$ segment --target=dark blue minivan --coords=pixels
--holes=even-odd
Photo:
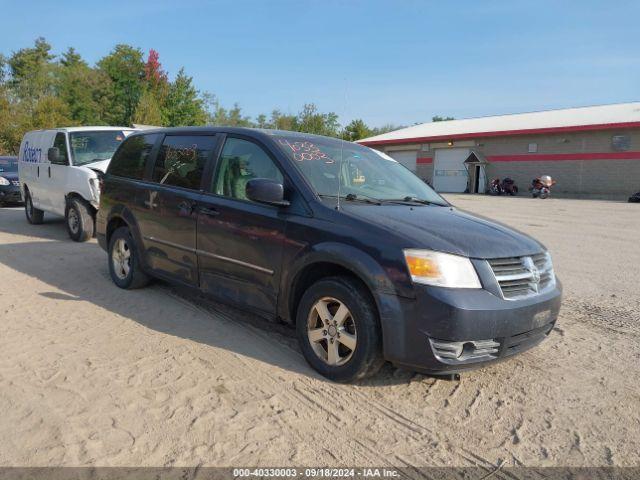
[[[107,251],[110,273],[117,286],[127,289],[145,286],[153,276],[196,289],[215,299],[245,309],[271,320],[294,324],[304,357],[321,374],[335,381],[353,381],[375,373],[386,360],[403,367],[432,374],[455,373],[517,354],[541,342],[553,328],[560,310],[561,286],[555,276],[550,255],[543,245],[525,234],[456,209],[402,165],[380,151],[333,138],[281,131],[205,127],[150,130],[131,134],[118,149],[103,180],[97,223],[98,242]]]
[[[0,207],[6,204],[17,204],[22,202],[20,186],[18,175],[18,158],[13,156],[0,156]]]

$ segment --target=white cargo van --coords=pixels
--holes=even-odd
[[[27,219],[32,224],[42,224],[44,212],[56,215],[64,216],[70,237],[76,241],[86,241],[94,235],[95,227],[95,216],[99,203],[99,178],[105,171],[114,152],[120,144],[134,129],[123,127],[72,127],[47,130],[32,131],[25,134],[19,152],[19,181]]]

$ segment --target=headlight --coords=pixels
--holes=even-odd
[[[556,286],[556,278],[552,260],[551,255],[547,250],[545,253],[545,265],[540,269],[541,273],[548,272],[549,276],[549,286]]]
[[[465,257],[427,250],[407,249],[404,252],[405,260],[413,282],[434,286],[454,288],[470,288],[477,289],[482,288],[477,274],[474,267],[469,259]]]
[[[7,186],[11,184],[11,182],[7,179],[3,177],[0,177],[0,186]]]

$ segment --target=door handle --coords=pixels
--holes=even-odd
[[[184,200],[186,201],[182,201],[178,206],[178,208],[182,213],[183,211],[190,214],[192,214],[196,206],[195,202]]]
[[[214,208],[199,206],[197,210],[200,214],[208,216],[212,216],[212,217],[220,215],[220,212]]]
[[[39,173],[40,169],[38,165],[37,170],[37,177],[39,177]]]
[[[49,165],[48,170],[48,177],[51,178],[51,168]]]

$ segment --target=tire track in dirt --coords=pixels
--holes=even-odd
[[[249,377],[254,385],[261,386],[268,382],[270,388],[289,401],[284,403],[292,405],[306,405],[305,411],[299,413],[302,418],[314,418],[319,421],[310,422],[314,425],[313,431],[309,430],[297,434],[297,440],[301,441],[308,435],[313,435],[314,442],[329,451],[339,448],[335,441],[335,431],[344,425],[354,424],[353,418],[326,406],[326,395],[314,387],[315,379],[310,383],[300,376],[293,381],[283,385],[281,379],[263,371],[259,373],[251,365],[247,365],[242,358],[238,358],[239,362],[243,364],[241,368],[226,361],[228,368],[236,372],[236,376],[245,378]],[[215,320],[219,319],[239,327],[249,336],[256,336],[260,337],[269,350],[276,355],[282,355],[282,348],[287,350],[301,362],[305,362],[300,353],[283,341],[282,335],[273,334],[246,323],[230,317],[223,307],[215,312]],[[380,461],[379,452],[369,447],[360,441],[356,441],[354,450],[352,442],[349,448],[356,454],[352,460],[356,462],[377,465]],[[210,305],[194,304],[185,298],[177,297],[186,305],[197,309],[202,313],[210,317],[212,309]],[[330,398],[335,398],[340,392],[334,390]],[[392,466],[386,461],[383,465]]]
[[[397,437],[411,439],[418,448],[435,440],[440,444],[447,442],[448,438],[428,427],[398,412],[394,409],[364,393],[361,388],[330,384],[324,380],[318,385],[317,378],[310,379],[303,377],[299,377],[283,391],[290,393],[288,388],[293,388],[293,394],[310,409],[321,412],[319,416],[325,418],[325,423],[332,427],[322,429],[323,434],[328,434],[343,425],[356,423],[358,419],[342,411],[338,413],[326,406],[326,399],[331,398],[333,403],[349,405],[355,400],[361,410],[376,413],[390,421],[385,423],[386,429],[392,431]],[[304,362],[299,350],[283,340],[283,335],[274,334],[268,330],[269,324],[264,328],[258,328],[237,319],[238,311],[235,319],[223,311],[217,310],[215,304],[205,303],[197,308],[202,312],[210,315],[214,310],[216,318],[223,317],[228,321],[238,325],[251,335],[259,335],[268,343],[276,342],[275,351],[285,348],[297,357],[299,361]],[[381,460],[388,466],[393,465],[387,459],[381,458],[379,449],[365,445],[361,438],[356,443],[360,449],[360,455],[374,464],[379,464]],[[459,462],[479,461],[482,465],[493,466],[494,462],[467,449],[463,449],[464,454],[457,454]],[[444,398],[445,403],[457,393],[460,387],[460,382],[454,382]],[[438,383],[445,384],[442,380],[429,379],[425,382],[429,388]],[[183,301],[192,305],[186,297]],[[411,465],[407,461],[406,466]]]

